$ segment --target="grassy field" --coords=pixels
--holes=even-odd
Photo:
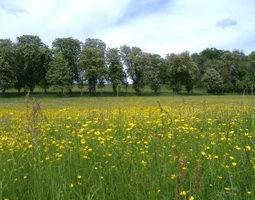
[[[161,85],[161,90],[156,93],[150,89],[151,88],[147,85],[146,85],[143,91],[143,92],[138,95],[137,95],[132,87],[132,85],[129,85],[129,86],[126,94],[126,88],[125,90],[124,86],[120,86],[120,90],[118,94],[114,94],[111,85],[104,85],[106,86],[102,89],[102,93],[101,94],[101,89],[97,88],[96,90],[96,94],[90,96],[88,91],[88,87],[87,86],[83,88],[83,93],[82,97],[116,97],[118,96],[123,97],[130,96],[128,97],[140,96],[147,97],[151,97],[158,96],[156,97],[167,96],[176,96],[176,94],[172,92],[174,91],[168,89],[166,85]],[[178,95],[187,96],[213,96],[213,94],[207,93],[205,88],[201,89],[194,89],[192,94],[188,94],[184,86],[181,91],[180,91]],[[24,98],[26,94],[23,89],[22,89],[19,94],[16,89],[10,89],[6,91],[6,94],[4,98]],[[43,97],[50,98],[58,98],[62,97],[62,95],[60,91],[53,90],[53,88],[49,88],[46,94],[43,94]],[[72,90],[72,94],[69,93],[69,91],[63,91],[65,92],[64,96],[67,97],[81,97],[80,90],[77,85],[74,85],[73,89]],[[33,94],[29,95],[36,98],[42,98],[42,89],[38,87],[36,87]],[[239,96],[241,94],[237,93],[232,94],[226,93],[219,93],[216,95],[224,96],[235,95]],[[0,100],[3,98],[1,94],[0,96]]]
[[[255,199],[255,137],[254,132],[255,108],[252,96],[172,96],[138,97],[64,98],[39,98],[0,98],[0,199],[127,199]]]

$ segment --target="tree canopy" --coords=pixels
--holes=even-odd
[[[96,88],[103,88],[106,83],[111,84],[114,93],[116,93],[118,88],[128,88],[130,83],[136,94],[143,92],[145,85],[149,85],[150,89],[156,93],[160,90],[162,85],[165,84],[171,89],[177,93],[185,87],[188,93],[192,92],[194,88],[206,88],[208,92],[229,92],[234,91],[241,92],[245,89],[247,91],[251,91],[253,87],[255,79],[255,51],[247,56],[241,51],[237,50],[229,51],[212,48],[207,48],[198,53],[193,53],[191,56],[188,51],[178,54],[172,53],[163,58],[157,54],[144,52],[141,48],[134,46],[123,45],[118,48],[113,48],[107,47],[105,42],[99,39],[91,38],[87,38],[84,43],[71,37],[65,38],[56,38],[52,43],[52,48],[45,45],[41,40],[39,36],[33,35],[25,35],[17,37],[17,42],[13,42],[9,39],[0,39],[0,88],[5,96],[5,91],[15,87],[20,93],[21,89],[33,91],[36,86],[40,86],[45,93],[50,86],[63,93],[68,88],[70,92],[75,83],[81,90],[81,96],[86,85],[90,94],[96,94]]]

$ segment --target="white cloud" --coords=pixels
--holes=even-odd
[[[110,0],[106,1],[102,0],[96,0],[92,1],[88,0],[36,0],[38,1],[26,0],[21,1],[15,0],[2,0],[0,6],[0,23],[1,27],[0,38],[11,38],[14,42],[16,37],[25,34],[37,35],[41,38],[43,42],[50,46],[55,38],[72,37],[84,42],[87,37],[103,39],[109,47],[119,47],[124,44],[141,47],[143,51],[160,54],[163,58],[168,53],[180,53],[187,50],[192,53],[196,52],[200,52],[206,48],[215,47],[222,50],[243,49],[246,55],[255,50],[252,42],[254,37],[255,26],[253,18],[253,13],[255,9],[255,3],[249,0],[243,0],[242,2],[229,0],[222,1],[218,0],[210,0],[206,1],[200,0],[143,0],[139,1],[129,0]],[[221,27],[228,25],[234,24],[236,25],[218,29],[215,24]]]
[[[216,27],[224,28],[228,26],[233,26],[237,24],[237,20],[236,19],[226,18],[222,20],[221,20],[216,23]]]

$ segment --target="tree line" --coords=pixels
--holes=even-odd
[[[52,43],[52,49],[44,44],[38,36],[32,35],[24,35],[17,38],[17,42],[13,42],[9,39],[0,39],[0,88],[3,92],[3,97],[8,89],[15,88],[19,92],[23,89],[32,93],[35,87],[39,85],[46,93],[48,88],[51,87],[55,90],[61,91],[62,95],[66,91],[72,92],[73,84],[77,84],[80,89],[82,95],[84,88],[87,87],[90,95],[96,93],[96,88],[103,88],[107,82],[111,84],[114,93],[116,93],[120,85],[127,89],[128,85],[128,78],[132,79],[132,86],[137,94],[141,93],[145,85],[149,85],[151,90],[157,93],[163,84],[177,93],[184,88],[190,93],[195,88],[201,88],[206,87],[207,91],[212,93],[221,92],[236,92],[249,91],[253,90],[253,86],[255,74],[255,54],[254,50],[249,56],[238,50],[231,51],[225,51],[214,48],[207,48],[201,52],[190,55],[187,51],[180,54],[167,54],[164,59],[160,55],[143,52],[140,47],[131,47],[124,45],[119,48],[107,48],[105,42],[99,39],[87,38],[84,43],[76,39],[71,38],[56,38]]]

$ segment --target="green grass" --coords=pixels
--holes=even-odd
[[[129,85],[127,92],[128,92],[126,95],[126,89],[121,86],[120,91],[118,94],[118,96],[123,97],[129,96],[130,97],[135,96],[139,96],[150,97],[154,96],[158,97],[163,96],[173,96],[177,95],[171,90],[168,90],[168,89],[165,84],[161,86],[161,90],[156,93],[150,89],[151,88],[147,85],[146,85],[143,91],[143,92],[138,95],[137,95],[132,87],[132,85]],[[83,87],[83,97],[116,97],[117,95],[113,93],[112,86],[110,85],[106,85],[102,90],[102,96],[101,94],[101,90],[97,88],[96,90],[96,94],[90,96],[87,87]],[[192,94],[188,94],[185,89],[184,86],[183,88],[179,93],[178,95],[187,96],[211,96],[216,94],[214,94],[206,93],[206,89],[194,89]],[[24,98],[26,94],[23,89],[19,94],[16,89],[10,89],[6,91],[5,99],[6,98]],[[63,97],[60,91],[56,91],[52,89],[54,88],[49,88],[46,94],[43,95],[47,97],[48,98],[54,98]],[[72,90],[72,94],[69,93],[69,91],[65,91],[64,97],[80,97],[80,90],[77,85],[74,85],[73,89]],[[36,87],[31,95],[31,97],[37,98],[41,98],[42,96],[42,89],[38,87]],[[232,94],[226,93],[218,93],[217,96],[224,96],[241,95],[238,93],[230,93]],[[1,95],[0,94],[0,99],[4,98]]]
[[[252,96],[183,96],[164,96],[142,97],[138,96],[130,97],[80,97],[58,98],[60,97],[39,97],[36,101],[30,97],[26,102],[24,98],[2,98],[0,104],[0,199],[169,199],[235,199],[255,199],[255,138],[254,131],[255,109]]]

